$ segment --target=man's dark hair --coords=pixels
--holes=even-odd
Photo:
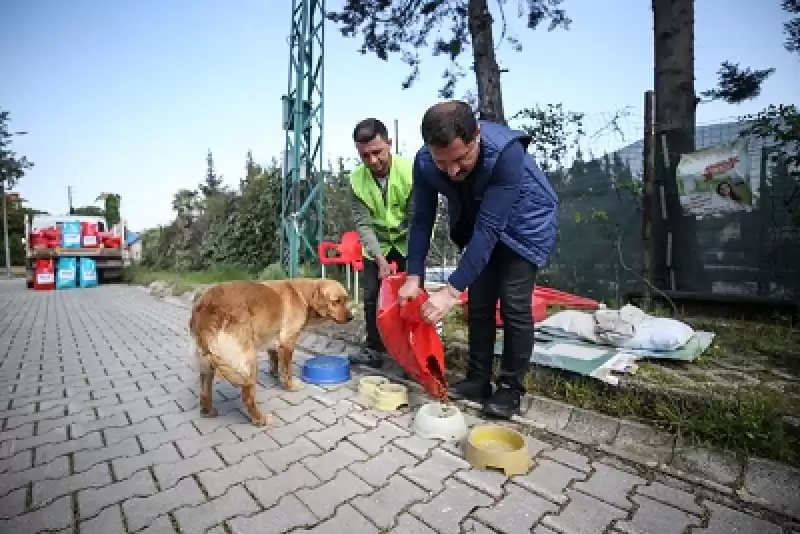
[[[465,144],[472,142],[477,135],[478,125],[473,111],[468,103],[460,101],[447,101],[438,103],[428,109],[422,118],[421,131],[422,137],[425,144],[440,148],[448,146],[457,138],[461,139]]]
[[[356,126],[353,133],[353,140],[357,143],[367,143],[379,136],[385,140],[389,140],[389,136],[387,128],[380,120],[373,118],[368,118],[359,122]]]

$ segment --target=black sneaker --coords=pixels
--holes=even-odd
[[[350,363],[354,365],[362,365],[377,369],[383,366],[384,361],[382,352],[374,349],[364,348],[358,354],[349,356]]]
[[[463,399],[479,403],[483,402],[492,395],[492,386],[490,380],[480,379],[464,379],[450,386],[449,391],[449,396],[454,399]]]
[[[483,404],[483,411],[486,416],[502,419],[509,420],[515,415],[520,415],[522,394],[517,390],[505,384],[500,384],[497,389]]]

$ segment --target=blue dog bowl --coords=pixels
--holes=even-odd
[[[302,368],[302,378],[304,382],[312,384],[321,385],[339,384],[346,382],[351,379],[350,364],[348,357],[322,355],[324,356],[317,356],[307,359]]]

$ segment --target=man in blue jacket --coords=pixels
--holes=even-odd
[[[425,146],[419,150],[414,161],[412,200],[415,206],[409,234],[408,279],[400,293],[401,299],[413,298],[419,290],[429,248],[439,193],[447,198],[451,240],[464,252],[445,288],[432,293],[422,312],[426,321],[435,324],[451,310],[464,290],[468,288],[469,361],[466,378],[451,387],[452,395],[483,403],[483,410],[488,415],[507,419],[520,412],[521,398],[524,392],[523,380],[532,354],[534,335],[531,301],[537,270],[546,263],[556,240],[558,199],[546,177],[526,150],[532,137],[500,124],[476,120],[470,105],[457,101],[440,102],[428,109],[422,120],[421,131]],[[498,298],[503,322],[503,352],[496,392],[492,386],[495,334],[495,311]]]

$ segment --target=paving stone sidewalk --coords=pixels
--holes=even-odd
[[[313,532],[318,533],[557,533],[774,533],[795,531],[788,518],[741,503],[732,497],[599,454],[579,454],[569,443],[542,436],[528,438],[536,460],[531,473],[510,479],[496,472],[471,469],[458,447],[420,438],[410,433],[411,413],[373,411],[358,405],[352,384],[328,390],[310,386],[296,392],[285,392],[263,373],[258,400],[281,419],[279,423],[266,429],[253,427],[244,417],[236,389],[218,380],[214,393],[220,417],[206,420],[199,416],[196,376],[187,363],[187,309],[153,299],[137,288],[116,286],[43,293],[27,291],[22,281],[0,281],[0,532],[5,533],[243,533]]]

